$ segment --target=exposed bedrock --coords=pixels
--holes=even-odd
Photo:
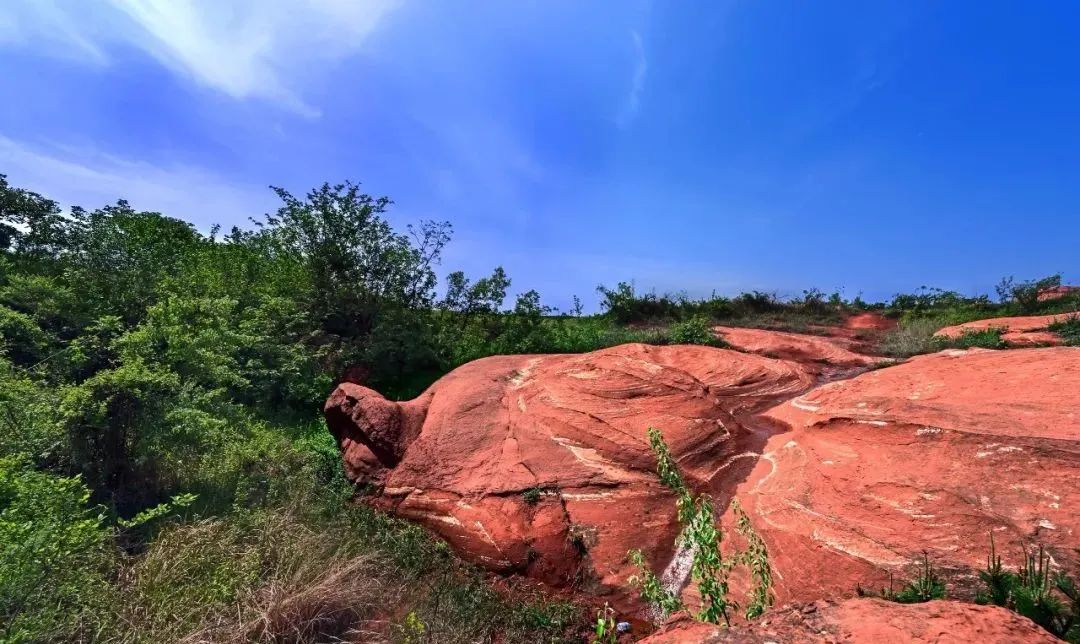
[[[500,356],[476,361],[452,371],[415,400],[397,404],[362,386],[343,383],[326,402],[326,418],[341,447],[348,475],[381,491],[368,499],[378,506],[421,523],[447,539],[460,554],[494,571],[523,573],[551,585],[599,595],[628,611],[637,608],[626,552],[641,547],[658,573],[673,565],[676,523],[674,497],[657,479],[645,429],[660,428],[691,487],[713,494],[720,508],[737,495],[768,546],[780,603],[851,596],[857,586],[880,588],[894,574],[898,584],[912,577],[925,550],[959,596],[969,594],[985,561],[991,531],[1008,566],[1018,564],[1024,544],[1045,544],[1057,566],[1074,567],[1080,522],[1080,348],[1054,348],[1001,351],[945,351],[814,388],[818,378],[812,366],[712,347],[628,345],[580,355]]]

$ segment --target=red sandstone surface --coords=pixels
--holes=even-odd
[[[343,383],[326,402],[326,419],[341,448],[349,477],[381,487],[370,503],[425,525],[448,540],[460,554],[494,571],[522,573],[553,586],[601,596],[626,613],[641,616],[625,554],[640,547],[669,585],[686,581],[672,547],[677,530],[673,495],[658,482],[645,428],[660,427],[687,481],[697,490],[711,492],[722,506],[737,495],[768,546],[780,603],[852,596],[856,586],[882,588],[893,574],[898,585],[914,576],[924,550],[949,584],[950,597],[971,597],[993,533],[1007,566],[1017,566],[1024,545],[1045,544],[1056,565],[1075,571],[1080,533],[1080,349],[1063,347],[1010,351],[945,351],[814,388],[820,380],[812,366],[728,350],[693,346],[654,347],[632,344],[581,355],[503,356],[476,361],[451,372],[414,401],[395,403],[360,385]],[[888,605],[900,617],[911,609]],[[693,605],[693,590],[683,595]]]
[[[991,318],[942,328],[934,335],[950,338],[956,338],[969,331],[981,331],[989,329],[1003,329],[1002,339],[1008,344],[1016,347],[1032,346],[1055,346],[1061,344],[1060,336],[1045,329],[1052,323],[1069,319],[1070,313],[1049,315]]]
[[[991,530],[1005,558],[1018,560],[1025,544],[1045,544],[1057,563],[1072,571],[1080,538],[1080,363],[1080,348],[1046,348],[1021,351],[947,351],[822,386],[765,413],[789,429],[770,438],[753,473],[736,491],[768,545],[780,601],[807,600],[850,594],[857,584],[875,589],[887,584],[891,572],[900,580],[912,579],[924,549],[952,583],[954,596],[971,593],[976,571],[984,566]]]
[[[660,631],[642,640],[642,644],[719,644],[723,643],[764,644],[768,642],[790,644],[847,643],[872,644],[972,644],[1054,643],[1059,641],[1029,620],[1003,608],[950,601],[934,601],[922,604],[902,605],[878,599],[850,599],[839,603],[823,601],[774,609],[751,624],[738,625],[730,629],[697,622],[687,618],[670,622]]]
[[[671,560],[676,528],[674,497],[658,481],[645,430],[660,427],[687,480],[698,489],[723,493],[747,475],[768,434],[751,414],[812,387],[815,378],[799,364],[709,347],[628,345],[581,355],[507,356],[479,360],[452,371],[414,401],[396,404],[357,384],[341,384],[326,403],[326,418],[342,449],[347,473],[355,480],[383,485],[375,504],[421,523],[447,539],[462,555],[495,571],[524,573],[554,586],[573,586],[601,594],[614,592],[613,602],[624,604],[629,596],[627,550],[643,547],[658,564]]]
[[[823,366],[845,368],[864,368],[887,359],[873,357],[856,352],[849,348],[843,340],[823,336],[761,329],[718,326],[712,329],[717,335],[731,346],[741,351],[817,366],[819,372]]]

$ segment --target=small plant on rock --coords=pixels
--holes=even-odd
[[[533,506],[538,504],[541,498],[543,492],[541,488],[537,487],[533,487],[527,489],[522,492],[522,498],[527,505]]]
[[[859,596],[876,597],[899,603],[911,604],[916,603],[922,603],[937,599],[944,599],[947,593],[945,584],[929,560],[928,553],[924,550],[923,557],[923,562],[915,579],[909,582],[898,591],[894,590],[893,576],[890,572],[889,586],[878,592],[857,587],[856,591]]]
[[[721,548],[724,533],[716,524],[712,500],[706,493],[694,497],[680,474],[660,431],[651,427],[648,432],[651,447],[657,459],[657,472],[660,480],[676,494],[677,517],[682,528],[676,546],[692,550],[691,578],[696,583],[703,604],[696,617],[704,622],[730,624],[730,612],[740,607],[729,596],[729,576],[734,566],[745,565],[754,581],[745,610],[746,618],[758,617],[771,603],[772,574],[765,543],[753,530],[749,518],[736,501],[731,502],[736,518],[736,530],[747,542],[747,549],[724,558]],[[641,587],[641,597],[666,615],[683,607],[676,593],[666,588],[651,570],[641,550],[629,552],[630,561],[638,567],[639,573],[630,580]]]
[[[1051,572],[1051,558],[1042,546],[1024,553],[1024,564],[1015,572],[1009,572],[1003,568],[1001,557],[997,555],[993,537],[991,532],[991,549],[987,561],[987,568],[979,574],[986,588],[977,595],[976,602],[1006,607],[1030,619],[1052,634],[1069,642],[1080,642],[1080,591],[1074,579],[1063,571]]]
[[[946,587],[944,582],[934,569],[929,559],[928,554],[924,551],[923,563],[917,576],[890,599],[900,603],[922,603],[937,599],[944,599],[946,595]]]

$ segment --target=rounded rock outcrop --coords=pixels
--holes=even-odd
[[[523,573],[549,584],[611,595],[612,602],[633,605],[635,592],[626,583],[632,569],[626,558],[628,549],[643,548],[659,570],[672,559],[677,526],[673,494],[659,482],[645,430],[660,427],[689,484],[723,499],[750,470],[767,437],[767,423],[753,414],[810,388],[816,379],[799,364],[709,347],[629,344],[581,355],[500,356],[478,360],[453,370],[414,401],[396,404],[357,384],[342,384],[324,407],[327,421],[339,443],[350,478],[382,486],[370,502],[433,529],[467,558],[494,571]]]

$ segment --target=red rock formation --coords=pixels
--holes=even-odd
[[[581,355],[507,356],[478,360],[452,371],[414,401],[396,404],[357,384],[342,383],[325,405],[326,419],[341,448],[349,477],[385,486],[373,503],[425,525],[448,540],[461,554],[495,571],[520,571],[554,586],[573,586],[596,592],[617,591],[616,604],[632,593],[626,582],[631,569],[625,559],[628,549],[644,548],[658,568],[670,560],[677,527],[673,495],[659,483],[645,433],[648,427],[660,427],[687,480],[696,488],[722,494],[747,475],[768,434],[750,414],[809,389],[815,378],[801,365],[727,350],[694,346],[654,347],[632,344]]]
[[[1048,348],[1022,351],[946,351],[823,386],[765,413],[791,430],[771,437],[754,471],[736,492],[768,545],[780,601],[800,601],[851,594],[857,585],[881,588],[893,572],[899,583],[912,578],[924,549],[952,586],[951,595],[963,596],[975,582],[975,571],[984,566],[991,530],[1007,563],[1018,564],[1024,544],[1045,544],[1057,564],[1074,568],[1080,536],[1080,355],[1080,348]]]
[[[921,604],[903,605],[876,599],[850,599],[839,603],[822,601],[811,604],[789,606],[771,611],[754,622],[727,629],[686,619],[674,620],[658,632],[639,641],[643,644],[719,644],[723,643],[760,644],[779,642],[786,644],[850,643],[867,644],[972,644],[1054,643],[1059,641],[1029,620],[1003,608],[948,601],[934,601]]]
[[[765,356],[793,361],[814,366],[816,371],[840,371],[863,368],[888,359],[873,357],[856,352],[845,346],[848,342],[842,339],[821,336],[761,329],[718,326],[712,329],[722,339],[736,349]]]
[[[1055,346],[1061,344],[1060,336],[1046,330],[1049,325],[1057,321],[1065,321],[1070,314],[992,318],[942,328],[934,335],[949,338],[957,338],[966,332],[993,329],[1003,329],[1002,339],[1008,344],[1016,347],[1032,346]]]
[[[1080,293],[1080,286],[1062,285],[1045,289],[1039,292],[1037,296],[1037,301],[1045,301],[1057,299],[1073,294]]]

